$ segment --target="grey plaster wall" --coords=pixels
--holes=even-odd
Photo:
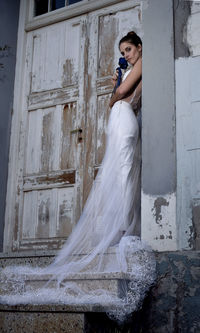
[[[5,208],[6,192],[8,168],[8,159],[10,135],[11,121],[12,113],[13,95],[14,81],[16,57],[17,30],[18,26],[19,8],[20,0],[4,0],[0,2],[0,111],[1,115],[0,126],[0,154],[1,158],[0,169],[0,252],[2,249],[3,237]]]
[[[173,20],[173,0],[162,1],[162,6],[160,0],[150,0],[147,4],[143,11],[143,28],[144,32],[143,41],[143,101],[142,110],[143,132],[142,146],[143,156],[143,168],[142,185],[144,193],[152,195],[162,195],[175,192],[176,188],[176,162],[175,139],[175,115],[174,92],[174,43]]]

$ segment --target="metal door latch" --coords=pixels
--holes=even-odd
[[[82,129],[81,128],[77,128],[77,129],[72,130],[71,129],[70,134],[74,134],[78,133],[78,143],[82,142],[82,138],[83,140],[82,135]]]
[[[77,129],[72,130],[71,129],[70,134],[81,133],[82,133],[82,129],[81,128],[77,128]]]

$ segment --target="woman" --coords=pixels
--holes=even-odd
[[[111,111],[107,131],[107,143],[105,155],[101,166],[79,221],[52,265],[40,270],[15,267],[7,268],[0,276],[9,280],[9,275],[15,291],[13,272],[15,273],[18,288],[20,280],[23,289],[26,278],[22,280],[22,275],[38,274],[38,278],[45,274],[50,274],[51,278],[43,287],[36,291],[29,286],[29,291],[16,293],[15,297],[7,295],[1,298],[1,302],[14,304],[19,303],[49,303],[53,302],[72,303],[100,303],[111,317],[121,321],[125,319],[127,315],[139,307],[147,290],[154,280],[154,261],[150,252],[137,236],[130,236],[139,233],[140,217],[140,169],[141,165],[140,142],[140,133],[137,118],[140,112],[140,107],[142,68],[142,43],[140,39],[134,32],[130,32],[120,40],[119,47],[122,54],[132,67],[126,72],[123,81],[111,98],[110,103]],[[98,288],[91,285],[85,289],[70,276],[75,273],[76,278],[91,280],[94,274],[100,273],[105,278],[109,279],[117,275],[120,282],[120,289],[118,294],[98,286]],[[57,288],[49,288],[52,281],[57,282]],[[117,77],[117,72],[112,79],[115,85]]]
[[[123,177],[124,205],[124,220],[125,228],[124,233],[130,234],[129,228],[132,224],[132,233],[134,232],[133,227],[139,227],[140,223],[138,213],[140,207],[140,203],[137,197],[135,199],[134,194],[137,189],[140,193],[140,162],[139,164],[140,156],[140,136],[138,125],[140,126],[141,108],[140,101],[141,103],[142,81],[142,42],[139,36],[134,32],[130,32],[119,41],[119,49],[122,55],[128,62],[131,66],[131,68],[125,75],[122,84],[117,88],[110,101],[110,107],[113,107],[112,113],[115,112],[114,116],[121,119],[119,128],[117,132],[120,136],[121,146],[121,157],[122,161],[121,170]],[[115,87],[118,76],[118,71],[112,78],[113,84]],[[129,181],[130,174],[135,178]]]

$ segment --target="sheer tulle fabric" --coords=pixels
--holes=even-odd
[[[105,307],[105,311],[113,318],[122,321],[132,312],[139,308],[147,291],[154,280],[155,268],[155,262],[151,250],[143,244],[138,236],[140,223],[140,181],[141,159],[141,146],[138,122],[130,104],[123,101],[117,101],[111,111],[107,129],[107,142],[105,155],[80,219],[66,243],[51,265],[44,269],[23,267],[8,267],[1,272],[1,281],[6,280],[8,285],[15,285],[12,292],[5,291],[5,295],[1,297],[1,303],[13,304],[24,303],[59,303],[76,304],[97,303]],[[92,288],[86,291],[72,281],[66,280],[70,275],[99,274],[97,273],[118,275],[120,279],[120,296],[103,289]],[[25,279],[32,274],[39,276],[49,274],[49,281],[36,291],[30,287],[24,291]],[[51,280],[57,280],[56,287],[50,288]]]

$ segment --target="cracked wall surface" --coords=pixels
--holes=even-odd
[[[200,290],[199,286],[200,272],[200,253],[193,251],[176,252],[157,254],[157,284],[153,287],[150,295],[143,309],[145,312],[145,306],[148,318],[146,327],[147,327],[146,332],[157,333],[175,332],[186,333],[195,333],[200,332],[200,314],[199,310],[200,306]]]
[[[159,251],[189,249],[199,249],[199,230],[200,220],[197,206],[200,199],[200,173],[199,169],[200,159],[200,142],[199,127],[200,117],[199,106],[200,96],[199,92],[200,76],[200,44],[199,40],[200,28],[200,1],[186,1],[176,0],[163,2],[161,7],[159,0],[152,0],[147,3],[143,11],[144,32],[143,65],[143,95],[142,118],[143,122],[142,143],[143,162],[142,183],[142,238],[151,244],[154,249]]]
[[[175,194],[166,195],[161,196],[151,195],[153,196],[148,195],[143,192],[142,195],[142,226],[141,224],[143,240],[149,243],[154,250],[158,251],[177,250],[176,218],[175,220],[176,205],[176,198]]]
[[[162,2],[162,7],[159,0],[152,0],[147,3],[143,10],[143,27],[144,31],[143,44],[143,87],[142,122],[142,222],[141,226],[142,234],[142,239],[148,242],[155,251],[177,250],[176,211],[176,140],[175,117],[175,105],[174,92],[175,88],[174,69],[174,37],[173,14],[173,0]]]
[[[199,250],[199,235],[200,217],[199,213],[200,191],[200,171],[199,167],[200,155],[200,134],[199,130],[200,114],[200,95],[199,91],[200,81],[200,43],[199,39],[200,29],[200,1],[181,1],[175,0],[174,5],[175,39],[175,68],[176,90],[176,135],[177,157],[177,228],[178,249],[193,249]]]

